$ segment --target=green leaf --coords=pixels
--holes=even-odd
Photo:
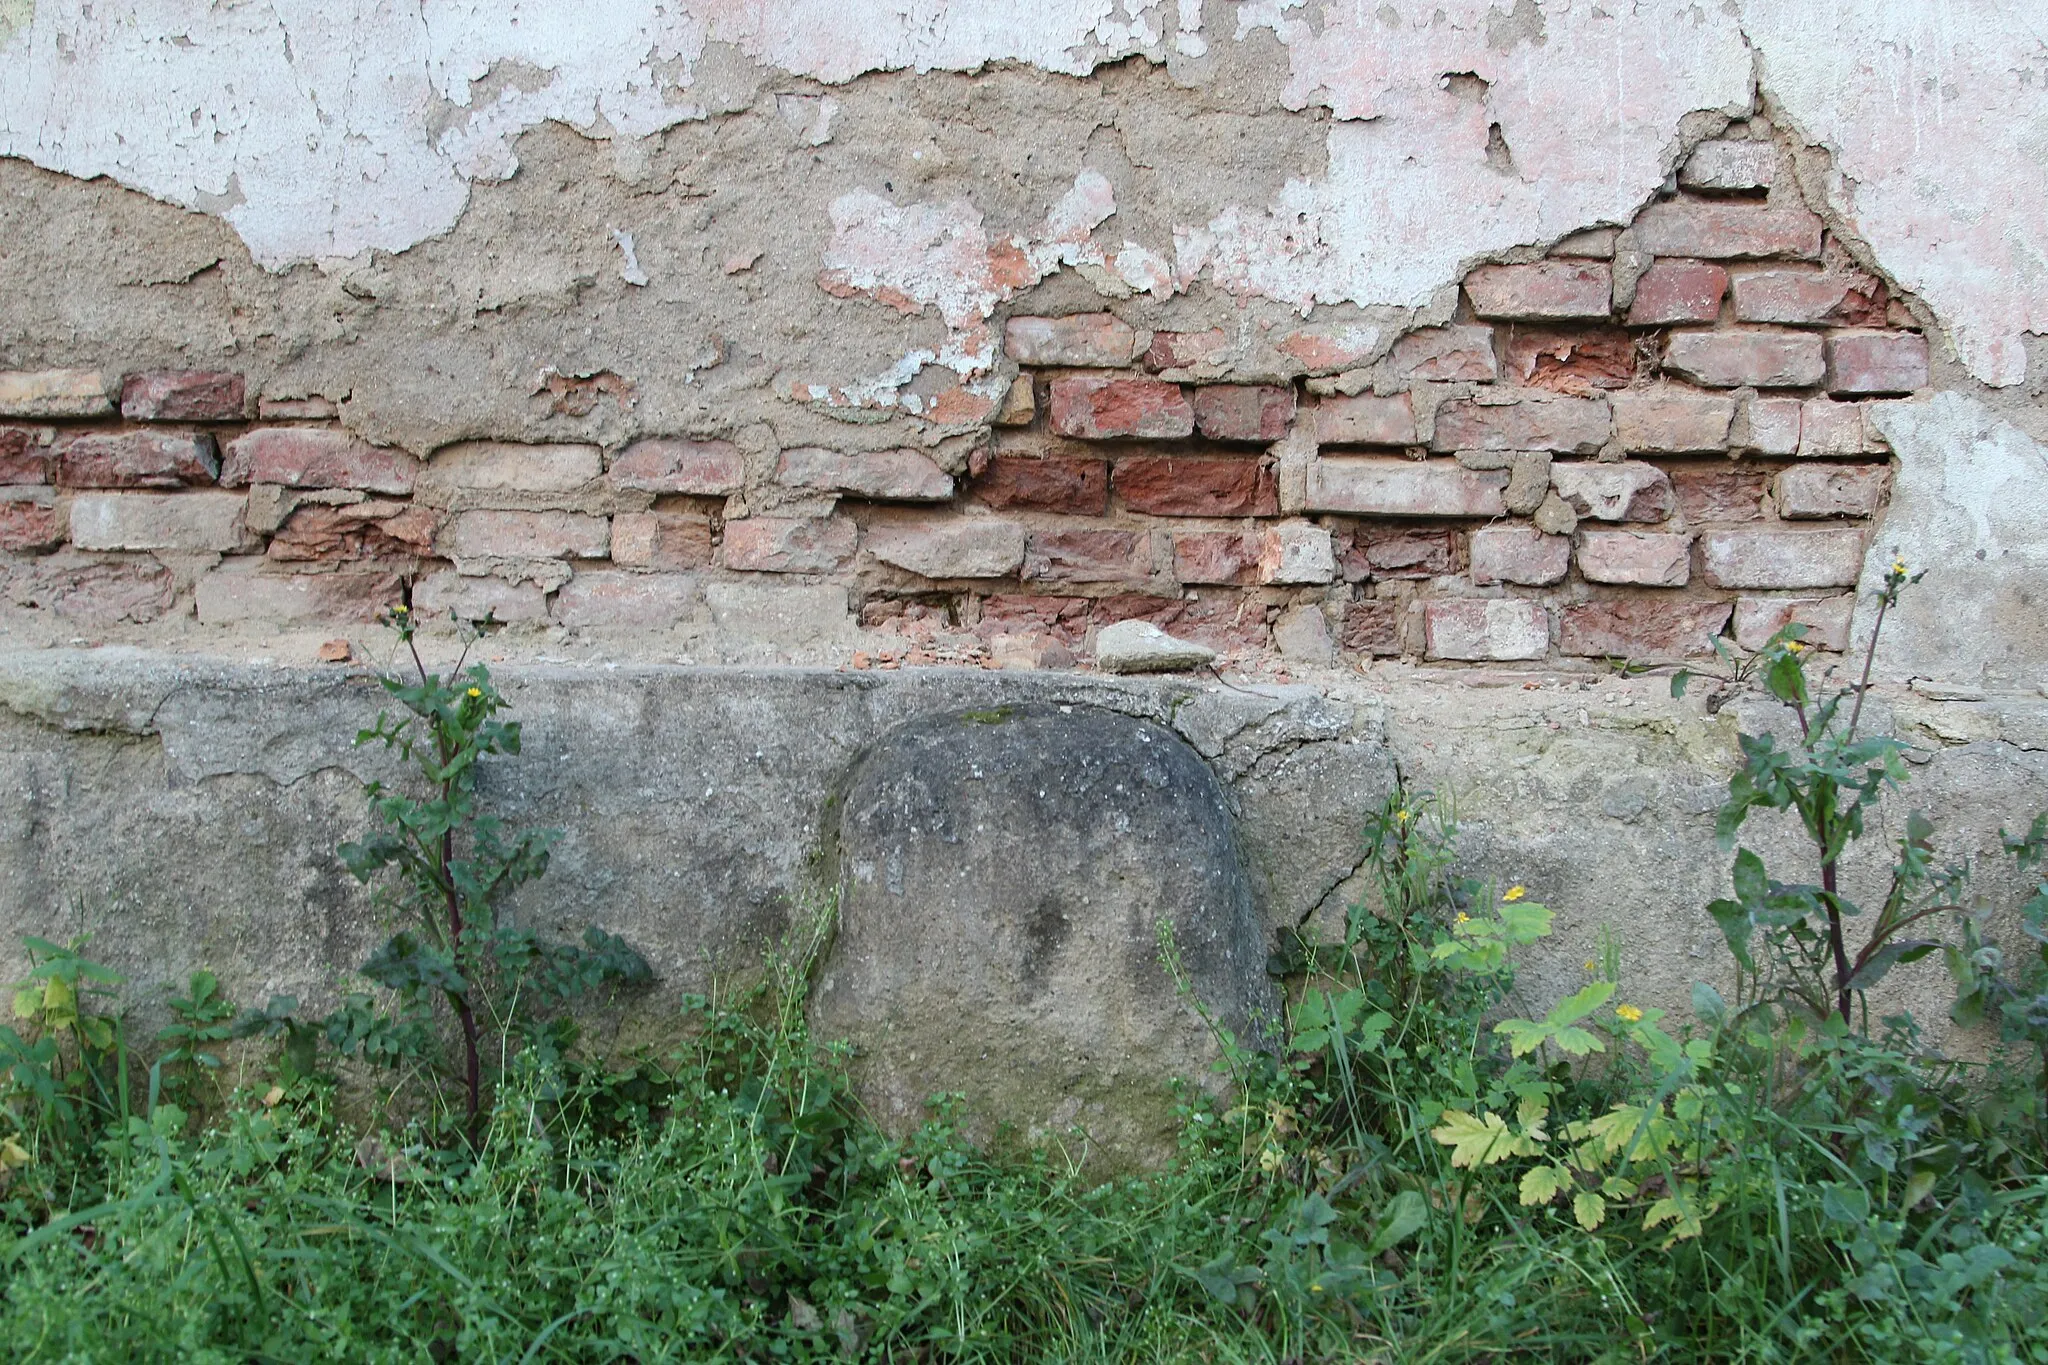
[[[1539,1165],[1530,1168],[1524,1175],[1519,1186],[1519,1203],[1525,1206],[1536,1206],[1550,1203],[1558,1193],[1572,1184],[1571,1175],[1561,1167],[1549,1165]]]
[[[1502,904],[1499,915],[1504,932],[1511,941],[1519,945],[1530,945],[1549,935],[1552,929],[1553,913],[1548,907],[1535,902],[1519,901]]]
[[[1604,1045],[1595,1035],[1575,1026],[1567,1026],[1556,1031],[1553,1040],[1560,1049],[1573,1056],[1582,1057],[1594,1052],[1604,1052]]]
[[[1691,1005],[1694,1015],[1709,1026],[1718,1029],[1725,1024],[1727,1012],[1725,1000],[1717,989],[1704,982],[1694,982],[1691,992]]]
[[[1680,669],[1672,677],[1670,681],[1670,696],[1674,699],[1682,699],[1693,676],[1689,670]]]
[[[1546,1022],[1555,1025],[1570,1024],[1584,1018],[1605,1004],[1617,990],[1616,982],[1602,980],[1591,983],[1559,1003],[1546,1017]]]
[[[1590,1232],[1600,1227],[1604,1221],[1606,1212],[1606,1201],[1599,1195],[1586,1190],[1575,1195],[1573,1202],[1573,1216],[1583,1229]]]
[[[1822,1188],[1822,1213],[1830,1222],[1862,1227],[1867,1221],[1870,1213],[1870,1199],[1868,1193],[1860,1187],[1829,1183]]]
[[[1445,1110],[1439,1126],[1430,1133],[1434,1140],[1452,1148],[1451,1158],[1453,1167],[1471,1167],[1494,1164],[1518,1153],[1521,1142],[1507,1128],[1504,1122],[1497,1114],[1489,1113],[1481,1119],[1463,1111]]]
[[[1404,1190],[1394,1196],[1383,1211],[1375,1234],[1367,1249],[1367,1257],[1376,1257],[1418,1233],[1428,1223],[1428,1204],[1421,1194],[1412,1190]]]

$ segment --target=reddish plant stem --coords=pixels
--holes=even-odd
[[[1835,965],[1838,1011],[1845,1024],[1851,1020],[1851,992],[1849,984],[1852,974],[1844,943],[1841,914],[1836,901],[1837,883],[1837,865],[1833,862],[1825,862],[1822,867],[1822,885],[1826,899],[1829,945]]]

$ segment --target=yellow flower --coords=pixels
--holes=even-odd
[[[1503,896],[1503,900],[1507,902],[1514,902],[1523,898],[1526,893],[1525,887],[1519,883],[1507,889]]]
[[[1905,576],[1907,570],[1903,559],[1894,560],[1892,567],[1892,573],[1899,576]]]
[[[1640,1021],[1643,1016],[1643,1011],[1639,1008],[1629,1004],[1623,1004],[1616,1007],[1615,1014],[1625,1022],[1632,1023]]]
[[[1590,959],[1585,961],[1584,968],[1587,972],[1592,972],[1596,970],[1596,965],[1595,961]]]
[[[476,687],[470,687],[467,692],[468,696],[474,698],[480,697],[482,694],[480,689]]]
[[[1789,640],[1786,645],[1787,651],[1795,654],[1803,651],[1805,648],[1804,644],[1798,640]]]
[[[1397,818],[1403,822],[1407,821],[1410,817],[1410,812],[1405,809],[1397,811]]]
[[[1470,921],[1470,916],[1466,913],[1461,911],[1456,914],[1455,922],[1461,924],[1466,923]]]

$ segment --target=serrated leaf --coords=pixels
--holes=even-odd
[[[1600,1227],[1604,1221],[1606,1213],[1606,1201],[1599,1195],[1585,1190],[1575,1196],[1573,1202],[1573,1214],[1575,1219],[1584,1230],[1591,1232]]]
[[[1572,1183],[1569,1173],[1557,1166],[1540,1165],[1530,1168],[1524,1175],[1519,1186],[1519,1202],[1527,1207],[1549,1204],[1557,1194]]]
[[[1503,1021],[1495,1026],[1495,1032],[1507,1038],[1513,1056],[1520,1057],[1538,1048],[1549,1035],[1549,1031],[1544,1025],[1531,1021],[1515,1019]]]
[[[1603,980],[1591,983],[1559,1003],[1546,1017],[1547,1022],[1557,1025],[1571,1024],[1587,1016],[1611,998],[1617,988],[1615,982]]]
[[[1376,1257],[1409,1238],[1426,1226],[1428,1219],[1428,1204],[1421,1194],[1412,1190],[1400,1191],[1388,1202],[1372,1241],[1367,1249],[1367,1257]]]
[[[1499,1115],[1490,1113],[1482,1119],[1462,1111],[1445,1110],[1439,1127],[1431,1131],[1432,1139],[1452,1148],[1451,1160],[1454,1167],[1468,1168],[1497,1163],[1515,1154],[1516,1140]]]
[[[1575,1026],[1558,1029],[1552,1040],[1560,1049],[1573,1056],[1582,1057],[1592,1053],[1604,1051],[1604,1044],[1593,1034]]]

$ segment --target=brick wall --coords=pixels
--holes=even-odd
[[[325,399],[252,395],[237,373],[133,372],[114,387],[93,370],[0,374],[0,550],[11,604],[95,625],[193,617],[198,626],[347,624],[409,594],[416,608],[522,623],[641,630],[778,601],[743,585],[783,585],[847,607],[877,638],[876,659],[1063,662],[1085,657],[1094,627],[1135,616],[1232,654],[1317,662],[1400,655],[1455,662],[1698,655],[1719,635],[1753,646],[1789,618],[1807,621],[1822,646],[1845,644],[1854,585],[1889,483],[1888,455],[1868,407],[1928,385],[1928,347],[1911,310],[1857,266],[1786,182],[1769,143],[1709,142],[1631,226],[1569,236],[1545,259],[1473,269],[1450,321],[1383,341],[1371,327],[1322,324],[1246,339],[1224,298],[1209,326],[1150,331],[1112,313],[1007,319],[1002,344],[1019,373],[980,441],[925,450],[756,449],[712,433],[645,436],[616,447],[468,442],[416,458],[354,439]]]

